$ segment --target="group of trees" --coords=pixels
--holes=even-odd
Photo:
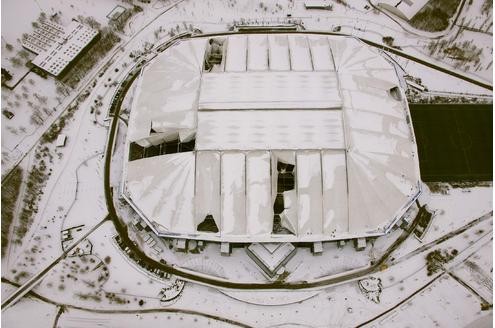
[[[111,20],[110,25],[111,27],[117,31],[122,32],[130,18],[135,14],[143,11],[143,8],[137,5],[133,5],[132,9],[127,9],[123,12],[117,17]]]
[[[414,27],[418,29],[427,31],[432,32],[442,31],[446,29],[449,25],[449,21],[456,11],[459,4],[461,0],[431,0],[410,20],[410,24]]]
[[[459,68],[464,67],[465,71],[472,66],[477,70],[481,69],[481,61],[483,52],[483,48],[478,48],[476,44],[474,44],[473,40],[468,41],[468,40],[454,42],[455,38],[448,40],[444,39],[431,41],[426,47],[430,56],[435,56],[442,59],[446,57],[452,59],[454,62],[454,67]]]
[[[13,242],[20,243],[27,232],[33,221],[33,217],[38,211],[38,202],[43,192],[42,190],[47,178],[47,167],[45,162],[42,158],[37,164],[34,164],[28,174],[26,182],[26,189],[23,200],[23,205],[19,217],[19,223],[15,232],[17,239]]]
[[[100,29],[100,34],[97,40],[71,67],[64,75],[63,80],[65,84],[72,88],[74,88],[83,77],[93,68],[95,64],[111,50],[121,39],[110,27],[104,27]]]
[[[3,258],[7,245],[8,247],[10,229],[14,216],[14,212],[17,201],[19,194],[20,188],[22,181],[23,171],[21,167],[17,166],[12,172],[8,180],[2,185],[1,196],[1,204],[2,208],[1,215],[1,253]]]
[[[427,275],[430,276],[444,269],[444,265],[453,259],[458,253],[457,249],[453,249],[450,253],[444,250],[437,249],[427,254],[426,258],[427,266]]]

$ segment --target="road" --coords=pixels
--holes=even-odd
[[[113,201],[113,191],[110,185],[110,170],[114,141],[122,102],[131,83],[122,84],[123,91],[114,102],[115,110],[110,129],[105,154],[104,183],[105,195],[108,211],[108,215],[98,224],[89,231],[80,239],[66,250],[62,255],[46,268],[34,276],[5,300],[2,305],[2,311],[9,307],[31,290],[50,270],[84,239],[108,219],[112,221],[122,241],[141,261],[186,280],[209,286],[232,289],[249,290],[271,290],[275,289],[282,290],[297,290],[324,287],[356,279],[380,270],[382,265],[386,262],[394,250],[398,248],[410,235],[418,223],[419,215],[412,223],[387,250],[379,259],[368,267],[351,273],[311,282],[302,281],[296,282],[241,283],[223,280],[182,269],[175,266],[158,262],[150,258],[128,237],[126,224],[120,218],[115,209]],[[442,237],[443,241],[469,228],[462,229]],[[492,212],[477,220],[491,218]]]
[[[407,239],[418,223],[419,215],[407,230],[403,232],[399,238],[392,244],[382,257],[368,267],[351,273],[312,282],[303,281],[299,282],[285,282],[251,283],[233,282],[184,270],[175,266],[162,263],[156,261],[147,256],[128,236],[126,223],[120,219],[115,209],[113,201],[113,190],[110,184],[110,169],[112,158],[112,154],[119,114],[121,109],[120,105],[125,96],[125,92],[120,92],[120,99],[116,99],[113,104],[116,108],[112,108],[114,115],[111,124],[105,154],[104,183],[107,208],[111,219],[122,241],[130,250],[140,262],[180,277],[185,280],[215,287],[234,289],[256,289],[260,290],[277,289],[290,289],[294,290],[315,288],[327,286],[355,279],[369,274],[378,271],[383,263],[385,263],[390,255],[403,241]],[[396,50],[391,48],[368,41],[370,45],[386,50]],[[199,37],[233,34],[230,32],[224,33],[204,34]],[[338,33],[324,32],[318,34],[337,35],[342,35]],[[437,66],[432,64],[424,63],[434,68]],[[478,81],[474,81],[474,83],[479,85]],[[308,33],[304,31],[299,33]]]
[[[489,231],[482,237],[478,239],[475,243],[461,252],[467,254],[463,256],[457,255],[456,258],[443,268],[443,271],[426,284],[419,288],[413,293],[395,305],[385,311],[362,323],[355,327],[362,327],[388,314],[410,300],[416,295],[434,283],[438,279],[447,274],[457,281],[461,285],[474,295],[480,299],[480,301],[486,304],[490,304],[490,301],[485,300],[479,293],[449,270],[463,261],[474,253],[480,246],[479,244],[485,245],[487,239],[490,239],[492,235],[492,231]],[[424,251],[449,239],[462,233],[468,229],[491,217],[493,213],[489,213],[446,235],[419,248],[396,261],[394,264],[401,262],[410,258],[415,255],[419,254]]]
[[[39,283],[44,276],[54,267],[69,254],[72,250],[88,236],[101,226],[105,222],[109,219],[108,215],[98,223],[87,232],[81,238],[75,242],[69,247],[56,259],[49,265],[44,269],[32,277],[25,283],[21,286],[13,293],[6,298],[2,303],[1,310],[4,311],[9,307],[14,304]]]
[[[296,290],[322,287],[344,282],[364,276],[379,270],[381,265],[387,260],[389,256],[403,241],[407,239],[416,226],[419,221],[419,215],[413,222],[390,247],[381,258],[370,266],[361,270],[339,276],[312,282],[285,282],[281,281],[262,283],[246,283],[229,281],[184,270],[175,266],[156,261],[146,255],[128,236],[126,223],[121,220],[116,211],[113,201],[113,190],[110,184],[110,176],[113,147],[112,146],[115,140],[120,111],[120,106],[125,96],[125,92],[120,92],[120,98],[115,101],[114,115],[111,124],[105,154],[104,181],[105,195],[109,216],[113,223],[122,241],[141,262],[182,278],[182,279],[210,286],[223,288],[247,290],[256,290],[285,289]]]
[[[441,274],[436,277],[423,286],[394,306],[390,308],[376,316],[356,326],[356,328],[364,327],[366,325],[382,317],[401,306],[403,304],[407,302],[419,293],[427,288],[437,280],[444,275],[442,274]]]
[[[71,309],[78,310],[90,313],[105,314],[141,314],[164,313],[179,313],[203,317],[217,321],[227,323],[241,327],[250,328],[251,326],[241,322],[211,314],[192,310],[179,309],[173,308],[159,308],[139,309],[117,310],[109,310],[103,309],[87,308],[80,306],[68,304],[61,304],[47,297],[40,295],[33,291],[29,291],[27,295],[46,303],[59,307],[59,310],[56,316],[55,320],[58,320],[61,314],[61,309],[64,312]],[[20,285],[5,278],[1,278],[2,283],[8,284],[19,288]]]
[[[396,17],[385,10],[383,10],[379,7],[374,5],[371,0],[367,0],[368,5],[369,5],[383,14],[393,21],[398,25],[405,31],[416,36],[423,37],[427,37],[431,39],[438,39],[443,37],[450,33],[453,27],[456,26],[457,21],[463,9],[465,4],[465,0],[462,0],[458,7],[456,11],[456,16],[455,14],[454,20],[449,22],[449,26],[445,30],[437,32],[430,32],[417,30],[416,28],[409,26],[409,24]],[[403,25],[408,25],[406,27]]]
[[[441,72],[455,77],[465,81],[476,85],[488,90],[493,91],[493,85],[466,75],[455,70],[432,63],[430,61],[412,56],[402,51],[364,38],[342,33],[315,31],[299,31],[291,33],[312,34],[342,36],[352,37],[356,38],[368,45],[382,50],[412,61]],[[194,36],[191,38],[200,37],[224,36],[238,33],[236,32],[223,32],[219,33],[210,33]],[[287,33],[285,32],[281,32],[273,31],[269,33]],[[249,32],[253,34],[257,32]]]
[[[399,237],[376,262],[372,263],[369,267],[351,273],[311,282],[302,281],[298,282],[289,282],[245,283],[228,281],[207,276],[184,270],[175,266],[161,263],[150,258],[135,245],[133,241],[128,237],[126,224],[119,217],[115,209],[113,201],[113,191],[110,185],[110,170],[114,140],[116,136],[116,131],[122,102],[131,83],[124,83],[120,95],[112,104],[115,110],[110,129],[105,154],[104,183],[105,195],[108,211],[108,216],[84,235],[81,239],[64,252],[61,256],[46,268],[32,278],[6,299],[2,305],[2,311],[14,303],[33,288],[40,280],[47,273],[75,247],[106,220],[111,219],[120,237],[126,246],[143,262],[186,280],[210,286],[223,288],[236,289],[255,289],[262,290],[277,289],[296,290],[323,287],[356,279],[380,270],[383,263],[387,261],[391,253],[407,239],[417,225],[419,216],[414,221],[408,229],[403,232]],[[460,231],[460,230],[447,235],[444,239],[448,239]],[[131,75],[129,82],[133,80]],[[491,217],[492,213],[487,214]]]

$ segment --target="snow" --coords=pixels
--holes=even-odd
[[[208,73],[203,75],[201,85],[198,110],[253,109],[329,109],[341,107],[341,101],[339,95],[338,84],[335,72],[298,72],[294,71],[280,72],[250,72],[244,73]]]
[[[373,2],[374,3],[390,11],[395,14],[395,11],[408,20],[412,19],[423,7],[427,4],[428,0],[401,1],[389,0],[378,0]]]
[[[415,326],[420,322],[421,326],[432,326],[437,325],[443,327],[463,327],[483,316],[482,312],[480,312],[480,302],[461,286],[455,280],[448,276],[443,276],[423,291],[418,294],[402,306],[376,321],[382,327],[396,327],[398,324],[408,326]],[[374,322],[365,327],[373,327]]]
[[[179,311],[192,310],[235,320],[254,326],[355,326],[395,306],[434,278],[426,276],[423,252],[406,260],[405,255],[478,217],[492,209],[492,188],[449,189],[450,195],[433,195],[428,205],[437,211],[423,244],[411,237],[394,256],[402,261],[375,275],[382,278],[384,289],[381,296],[381,304],[375,304],[361,294],[355,281],[311,293],[269,292],[227,296],[213,289],[188,283],[174,307],[163,308],[158,299],[158,293],[163,283],[156,281],[127,260],[110,238],[116,233],[108,222],[90,236],[95,248],[95,256],[101,259],[111,255],[110,277],[103,285],[104,289],[129,299],[132,304],[122,305],[79,300],[73,296],[73,290],[83,290],[83,283],[70,282],[65,291],[55,291],[42,282],[38,291],[59,301],[99,310],[125,309],[131,313],[99,313],[71,309],[60,317],[59,326],[93,327],[97,325],[122,326],[207,326],[230,326],[226,323]],[[62,159],[53,161],[53,172],[41,201],[40,212],[26,241],[12,256],[14,262],[3,268],[3,276],[10,278],[12,268],[28,268],[30,275],[60,253],[59,229],[86,220],[88,229],[103,211],[88,204],[102,204],[101,159],[91,157],[102,151],[106,131],[91,121],[101,122],[102,116],[85,114],[74,118],[85,122],[79,129],[88,133],[75,133],[78,125],[71,123],[66,129],[70,138],[66,149],[60,150]],[[383,36],[390,35],[402,46],[426,38],[414,36],[403,31],[383,15],[363,10],[364,2],[348,0],[349,7],[334,3],[334,12],[304,10],[304,1],[281,2],[281,10],[272,2],[265,3],[266,10],[259,7],[259,1],[238,2],[210,0],[204,2],[184,1],[166,13],[161,13],[171,2],[154,1],[149,5],[139,3],[146,11],[133,17],[131,25],[125,32],[130,35],[158,16],[136,39],[130,42],[101,79],[117,79],[125,73],[113,74],[113,69],[129,59],[127,51],[140,50],[144,42],[159,42],[153,34],[161,25],[167,32],[184,21],[207,31],[224,31],[227,23],[241,17],[273,18],[291,13],[294,17],[303,16],[307,29],[328,29],[340,24],[343,32],[361,35],[380,43]],[[411,320],[411,325],[430,326],[436,323],[448,326],[477,326],[491,322],[491,312],[479,311],[480,300],[451,278],[430,284],[431,289],[412,298],[413,308],[407,302],[383,320],[385,326],[395,326]],[[376,251],[381,238],[394,239],[402,230],[378,239],[374,246],[369,242],[366,251],[356,253],[350,243],[338,250],[335,243],[324,243],[324,251],[321,257],[311,256],[309,249],[301,248],[287,266],[290,273],[288,280],[296,281],[366,266]],[[93,15],[98,21],[105,22],[105,16],[116,4],[114,0],[84,1],[36,0],[1,3],[5,12],[14,12],[22,6],[23,20],[14,15],[5,15],[2,34],[9,41],[30,30],[30,22],[38,16],[37,4],[48,11],[53,7],[63,11],[62,21],[78,14]],[[242,249],[235,249],[230,257],[221,257],[217,244],[209,243],[203,254],[178,254],[167,248],[162,251],[168,262],[222,274],[236,281],[263,281],[263,276]],[[52,326],[56,308],[38,303],[28,306],[21,305],[32,300],[23,299],[19,304],[5,311],[2,323],[6,326],[33,326],[33,320],[39,326]],[[411,63],[407,65],[408,71],[422,78],[429,89],[478,93],[492,93],[473,85]],[[438,247],[461,250],[470,242],[476,243],[480,237],[476,232],[481,229],[487,233],[491,229],[491,219]],[[467,261],[451,269],[486,297],[488,292],[476,284],[477,276],[473,276]],[[479,256],[474,254],[467,260],[479,265],[486,274],[490,267],[491,244],[480,247]],[[25,135],[11,133],[2,126],[3,147],[7,141],[14,148]],[[387,119],[378,121],[388,125],[390,133],[406,137],[408,129]],[[106,106],[113,93],[99,81],[94,92],[102,95]],[[387,171],[391,186],[404,188],[400,175]],[[22,156],[30,147],[18,146],[17,150],[8,149],[9,157]],[[479,10],[482,0],[474,0],[468,16],[473,17]],[[50,80],[35,84],[40,90],[56,88]],[[12,128],[27,127],[27,135],[31,134],[31,126],[17,121],[11,123]],[[75,194],[77,176],[84,180],[79,193]],[[354,124],[373,117],[356,115]],[[385,157],[376,155],[371,159],[385,164]],[[337,181],[329,174],[322,173],[323,180]],[[29,255],[29,250],[37,244],[39,253]],[[94,94],[80,108],[89,108]],[[63,218],[73,200],[74,204],[67,218]],[[30,115],[14,116],[28,122]],[[341,64],[340,51],[335,51],[336,60]],[[360,87],[371,91],[369,84],[361,83]],[[137,303],[140,297],[146,301],[141,308]],[[27,260],[30,256],[36,258],[33,265]],[[32,146],[34,137],[23,144]],[[476,18],[475,28],[484,18]],[[151,313],[135,313],[145,308]],[[371,161],[361,159],[364,167]],[[356,27],[364,27],[367,31],[357,31]],[[88,158],[87,166],[78,166]],[[114,165],[112,173],[122,169]],[[61,270],[52,276],[58,280]],[[81,278],[95,278],[81,274]],[[273,304],[269,308],[259,304]],[[212,170],[218,169],[213,163]]]
[[[134,203],[139,204],[139,208],[147,218],[160,224],[164,232],[177,232],[190,233],[196,230],[194,223],[192,203],[194,195],[195,163],[195,157],[193,152],[183,152],[185,153],[170,154],[136,160],[127,163],[127,190],[130,198]],[[168,189],[170,185],[178,186],[172,190]]]
[[[272,188],[270,172],[270,162],[271,160],[270,153],[266,151],[261,151],[257,152],[249,152],[246,157],[246,219],[247,231],[250,235],[271,234],[273,227],[273,206],[271,202]]]
[[[297,175],[296,179],[297,183],[298,205],[298,224],[297,233],[301,235],[309,235],[314,234],[318,235],[322,233],[322,192],[321,153],[314,151],[303,151],[297,153],[296,158]]]
[[[269,58],[270,70],[275,71],[288,71],[291,69],[290,64],[288,38],[286,35],[273,34],[268,36],[269,48]]]
[[[202,65],[202,58],[207,40],[200,39],[187,42],[182,42],[168,50],[144,69],[139,80],[139,85],[133,108],[140,108],[131,112],[128,134],[128,141],[139,141],[144,138],[150,137],[150,125],[156,132],[169,133],[164,135],[158,134],[152,137],[158,145],[160,139],[164,139],[181,129],[192,129],[195,125],[195,111],[193,111],[196,101],[196,96],[200,83],[200,72]],[[149,145],[148,141],[142,141],[143,145]]]
[[[291,71],[312,71],[313,69],[312,61],[307,39],[305,36],[289,35],[288,38],[289,49],[291,66]],[[328,53],[325,55],[328,56]]]
[[[321,157],[323,170],[322,171],[323,197],[323,231],[328,234],[337,231],[344,231],[348,230],[348,221],[347,189],[346,168],[345,155],[343,151],[324,151]]]
[[[212,215],[218,229],[221,227],[220,202],[220,184],[216,182],[220,180],[220,153],[213,151],[198,151],[196,155],[196,161],[201,164],[196,166],[195,196],[196,218],[196,226],[204,220],[207,215]]]
[[[218,150],[233,152],[245,150],[296,149],[347,149],[346,171],[339,170],[340,175],[347,174],[348,189],[336,191],[348,196],[348,210],[337,209],[340,217],[334,218],[332,199],[322,206],[322,184],[321,153],[316,152],[318,159],[313,166],[320,168],[320,172],[306,173],[304,167],[297,169],[299,182],[309,179],[304,187],[300,187],[297,198],[298,206],[291,206],[282,215],[282,224],[292,230],[303,229],[296,235],[312,241],[322,238],[346,238],[372,234],[381,234],[402,215],[419,192],[419,171],[416,146],[412,137],[412,127],[408,124],[409,114],[402,92],[397,99],[389,94],[389,89],[400,84],[393,66],[375,50],[350,37],[287,34],[287,44],[292,71],[252,72],[250,66],[250,53],[257,51],[256,57],[265,52],[265,44],[272,48],[283,47],[284,41],[269,39],[266,34],[251,35],[247,37],[247,72],[219,72],[204,72],[201,77],[198,103],[194,104],[197,94],[189,93],[186,113],[191,117],[184,125],[182,111],[178,122],[175,116],[163,116],[162,102],[147,106],[148,87],[152,90],[157,86],[138,84],[137,100],[131,109],[130,140],[137,140],[132,131],[139,130],[143,133],[138,139],[149,134],[149,117],[156,114],[159,125],[151,118],[152,128],[158,133],[141,142],[156,144],[181,128],[192,130],[197,126],[196,147],[199,151]],[[231,154],[223,154],[221,168],[229,168],[229,173],[221,169],[222,183],[221,198],[222,236],[245,236],[246,187],[242,182],[245,172],[243,161],[223,163]],[[204,47],[206,38],[194,38],[180,43],[167,50],[145,69],[140,81],[155,80],[172,68],[160,68],[168,61],[181,63],[175,72],[185,71],[195,76],[186,84],[193,87],[198,83],[192,57],[197,58]],[[160,196],[150,196],[140,205],[140,189],[135,189],[134,206],[148,213]],[[238,34],[229,45],[230,36],[223,37],[227,55],[235,53],[229,47],[244,46],[243,36]],[[161,82],[159,95],[176,97],[175,86],[165,87]],[[154,163],[159,159],[147,159],[129,163],[145,172],[145,163]],[[267,208],[273,200],[273,191],[271,197],[259,201]],[[227,183],[222,178],[241,173],[238,181],[232,177]],[[196,230],[188,223],[183,223],[190,227],[183,230],[192,234]],[[147,178],[146,183],[162,183],[159,179]],[[165,231],[174,232],[168,223],[163,223]],[[160,193],[172,187],[161,184]],[[322,209],[329,213],[323,224]],[[331,70],[334,56],[337,72]],[[313,62],[317,62],[317,71],[313,71]],[[271,224],[266,223],[265,234]],[[159,216],[158,221],[169,219]],[[272,221],[267,213],[265,220]],[[225,187],[232,182],[235,187]],[[292,107],[301,109],[285,110]],[[171,75],[163,75],[167,80]]]
[[[20,245],[12,245],[6,267],[1,271],[8,277],[13,277],[12,269],[16,269],[18,273],[24,271],[30,276],[45,267],[61,254],[61,241],[60,231],[73,225],[86,225],[79,233],[83,234],[105,216],[103,195],[101,167],[102,161],[101,154],[104,145],[106,130],[100,126],[93,123],[88,104],[91,100],[87,98],[75,112],[73,118],[67,121],[63,132],[70,141],[65,148],[56,148],[54,144],[47,144],[48,150],[53,158],[41,157],[45,161],[50,172],[38,204],[38,212],[34,215],[31,227]],[[27,168],[35,162],[35,156],[33,155]]]
[[[264,71],[268,70],[268,43],[266,35],[248,35],[247,50],[247,71]]]
[[[414,238],[406,240],[399,250],[394,251],[394,256],[397,258],[414,250],[422,245],[433,241],[437,239],[451,231],[458,229],[472,221],[486,214],[492,210],[493,198],[493,191],[492,187],[475,187],[473,188],[452,188],[448,190],[448,194],[431,193],[426,189],[423,196],[422,201],[426,203],[428,210],[434,213],[433,220],[430,228],[424,237],[422,243]]]
[[[33,73],[29,73],[14,90],[2,89],[2,108],[10,111],[14,114],[14,118],[8,119],[2,115],[2,172],[8,171],[12,166],[35,142],[53,121],[63,107],[59,104],[63,97],[56,93],[56,86],[53,80],[46,80]]]
[[[2,312],[1,323],[3,327],[30,328],[35,326],[38,327],[51,327],[53,324],[57,310],[56,306],[40,301],[29,298],[23,298],[18,303]]]
[[[201,150],[260,150],[283,149],[341,149],[345,148],[342,116],[340,111],[324,110],[256,110],[255,112],[247,110],[233,111],[198,111],[198,127],[196,139],[196,149]]]
[[[238,35],[229,37],[227,43],[227,48],[225,64],[225,72],[241,72],[246,70],[247,42],[247,37],[244,35]]]
[[[452,270],[456,276],[460,278],[487,301],[493,300],[493,280],[492,276],[493,264],[493,242],[491,241],[484,245],[466,260]]]
[[[409,60],[392,55],[393,58],[403,67],[407,74],[420,78],[423,85],[430,91],[444,92],[458,94],[492,95],[492,91],[486,89],[476,85],[435,70]]]
[[[97,326],[116,327],[124,327],[128,326],[137,327],[163,327],[167,326],[180,328],[199,327],[205,327],[209,326],[223,328],[227,328],[238,327],[238,325],[216,320],[200,313],[196,314],[178,309],[157,308],[153,311],[148,311],[136,314],[130,310],[129,313],[103,313],[84,311],[72,309],[60,318],[59,323],[61,327],[67,327],[90,328]]]
[[[221,157],[221,167],[228,169],[221,170],[221,227],[222,235],[243,235],[246,231],[246,219],[245,221],[246,207],[245,192],[246,188],[245,183],[246,181],[245,176],[246,172],[245,167],[245,156],[243,153],[229,152],[224,152]]]

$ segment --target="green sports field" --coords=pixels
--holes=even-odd
[[[409,104],[418,147],[422,180],[427,182],[438,181],[448,182],[457,181],[483,181],[492,180],[492,149],[493,145],[492,124],[492,105],[482,105],[462,104],[458,105],[448,104]]]

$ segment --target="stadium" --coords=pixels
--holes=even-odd
[[[402,217],[420,193],[420,178],[417,149],[406,98],[394,66],[381,52],[352,37],[303,32],[293,33],[229,33],[220,35],[192,37],[176,42],[143,67],[138,79],[131,110],[126,140],[126,152],[121,192],[122,196],[157,235],[164,237],[185,240],[191,239],[226,243],[310,243],[374,237],[386,234]]]

